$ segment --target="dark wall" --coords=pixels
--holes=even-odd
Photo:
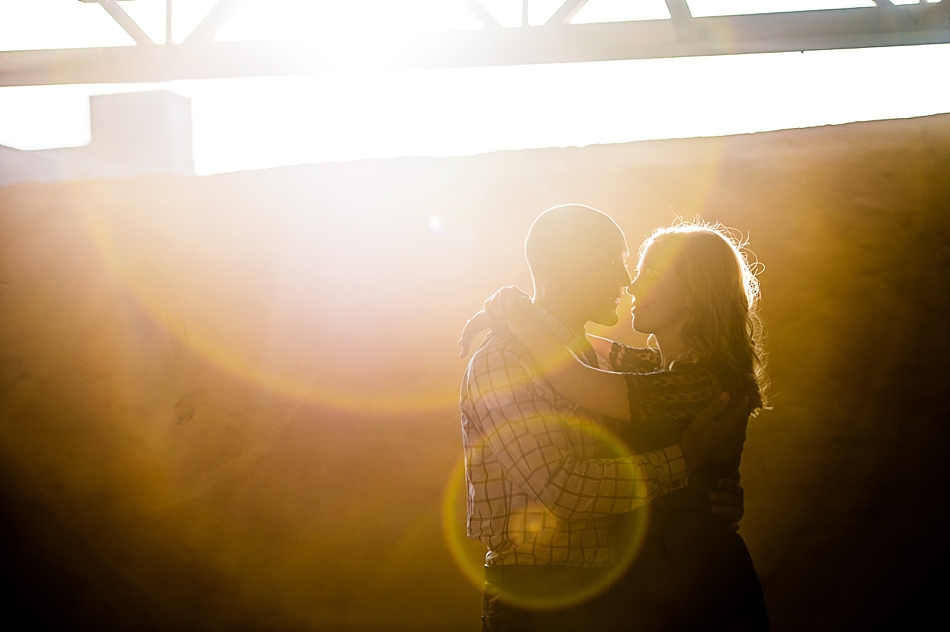
[[[481,551],[474,543],[449,553],[461,527],[451,493],[461,449],[455,398],[464,364],[454,345],[465,319],[500,285],[530,286],[520,247],[533,217],[551,205],[580,201],[615,216],[633,250],[654,227],[697,214],[747,232],[760,262],[775,404],[751,425],[742,469],[748,508],[742,528],[765,586],[776,630],[888,627],[935,612],[946,590],[947,454],[950,258],[950,115],[731,137],[515,152],[449,159],[403,159],[299,167],[198,178],[154,178],[0,188],[0,535],[11,608],[37,622],[96,628],[478,630],[479,596],[455,557],[475,566]],[[626,318],[610,335],[637,342]]]

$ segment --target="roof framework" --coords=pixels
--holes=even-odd
[[[478,30],[426,33],[394,40],[388,49],[368,59],[360,57],[358,67],[387,68],[440,68],[514,65],[776,52],[950,43],[950,1],[896,6],[889,0],[874,0],[877,7],[693,18],[685,0],[665,0],[672,19],[590,24],[568,23],[588,0],[566,0],[543,26],[527,26],[527,0],[521,28],[505,28],[476,0],[461,0],[486,28]],[[98,3],[136,41],[136,46],[0,52],[0,86],[88,83],[160,82],[173,80],[310,74],[353,67],[355,59],[318,43],[287,41],[214,42],[214,38],[244,0],[220,0],[183,43],[156,45],[114,0],[79,0]],[[166,42],[171,42],[170,32],[172,1],[166,0]]]

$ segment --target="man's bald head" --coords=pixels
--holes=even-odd
[[[627,249],[623,233],[617,224],[606,214],[585,205],[564,205],[551,208],[540,215],[530,228],[525,244],[525,252],[534,283],[535,295],[566,317],[570,311],[574,320],[582,323],[590,320],[604,324],[616,323],[617,298],[630,280],[625,267]]]
[[[525,243],[525,255],[536,283],[545,266],[545,262],[560,261],[568,263],[573,259],[600,252],[611,246],[625,245],[622,231],[612,218],[600,211],[584,205],[572,204],[558,206],[548,209],[538,216],[529,230]]]

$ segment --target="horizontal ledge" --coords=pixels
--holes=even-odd
[[[431,33],[413,36],[410,41],[360,43],[358,37],[348,48],[333,48],[312,43],[289,41],[213,42],[146,46],[0,52],[0,86],[90,83],[150,83],[174,80],[310,74],[354,68],[442,68],[515,65],[778,52],[950,43],[950,8],[945,3],[903,6],[892,9],[869,8],[758,15],[696,18],[687,38],[677,32],[670,20],[589,24]]]

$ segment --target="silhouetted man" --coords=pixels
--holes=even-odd
[[[611,455],[600,431],[606,420],[558,396],[542,378],[523,345],[506,330],[492,332],[473,355],[463,380],[460,399],[467,486],[468,535],[488,546],[482,625],[484,631],[599,629],[589,600],[610,584],[612,518],[637,508],[666,493],[685,485],[690,469],[736,455],[741,449],[745,411],[738,409],[705,425],[701,433],[667,449],[634,456]],[[581,360],[596,366],[607,363],[596,357],[583,333],[586,322],[615,325],[620,297],[631,280],[626,267],[628,251],[622,231],[609,216],[586,206],[573,205],[551,208],[534,221],[524,247],[534,283],[534,301],[576,335],[572,348]],[[742,510],[737,485],[720,499],[719,511],[738,520]],[[726,407],[719,399],[694,424],[705,423]],[[604,610],[603,597],[595,606]]]

